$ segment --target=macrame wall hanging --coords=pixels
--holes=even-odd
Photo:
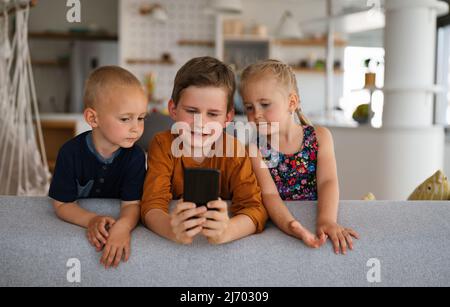
[[[0,0],[0,132],[0,195],[37,196],[43,196],[47,194],[50,179],[39,116],[35,87],[31,65],[28,41],[28,22],[32,1],[18,0]]]

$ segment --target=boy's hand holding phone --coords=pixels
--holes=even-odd
[[[172,229],[176,236],[176,240],[181,243],[190,244],[195,236],[200,233],[209,239],[208,241],[213,244],[219,244],[225,242],[227,229],[229,224],[228,208],[227,203],[223,201],[219,198],[220,184],[220,171],[216,169],[196,168],[187,168],[184,172],[184,198],[186,202],[182,201],[176,205],[177,207],[171,216],[171,223]]]
[[[229,224],[230,219],[229,219],[227,203],[220,199],[218,200],[208,202],[207,207],[208,211],[205,212],[202,216],[206,218],[206,220],[203,225],[202,234],[207,237],[209,242],[213,244],[219,244],[223,243],[226,239],[226,234]]]
[[[195,236],[199,234],[203,230],[202,225],[206,222],[206,218],[202,216],[207,212],[207,208],[203,206],[197,207],[195,203],[187,202],[181,200],[177,203],[176,207],[170,216],[170,222],[172,230],[175,235],[176,242],[183,244],[191,244]]]

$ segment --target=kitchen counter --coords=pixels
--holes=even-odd
[[[132,254],[128,263],[121,264],[118,269],[105,270],[99,263],[100,256],[87,242],[84,229],[61,221],[55,217],[49,198],[0,197],[0,286],[220,286],[233,287],[256,286],[268,287],[285,286],[450,286],[450,202],[381,202],[341,201],[339,221],[344,225],[351,226],[360,233],[362,239],[355,243],[355,250],[349,252],[346,256],[333,254],[330,241],[319,250],[308,249],[298,240],[284,234],[270,223],[262,234],[254,235],[226,245],[212,246],[201,236],[190,246],[179,245],[159,237],[140,225],[133,233]],[[316,204],[312,202],[296,203],[288,203],[290,210],[309,228],[313,230]],[[120,203],[116,200],[92,200],[80,201],[81,206],[102,214],[118,216]],[[67,273],[72,267],[67,261],[72,258],[79,259],[81,266],[81,283],[68,283]],[[369,282],[367,276],[377,270],[380,282]]]

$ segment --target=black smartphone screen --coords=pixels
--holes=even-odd
[[[184,202],[190,202],[194,203],[198,206],[206,206],[209,201],[218,200],[219,196],[220,186],[220,170],[215,169],[199,168],[186,168],[184,171],[184,193],[183,198]]]

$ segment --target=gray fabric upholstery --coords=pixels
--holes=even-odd
[[[318,250],[307,249],[300,241],[284,234],[270,223],[262,234],[254,235],[232,243],[220,246],[213,246],[201,237],[189,246],[178,245],[157,236],[140,225],[133,233],[131,260],[115,269],[105,270],[99,263],[100,256],[87,242],[84,229],[58,220],[55,216],[49,198],[0,197],[0,286],[223,286],[227,287],[262,286],[450,286],[450,204],[446,202],[418,202],[414,203],[345,201],[341,203],[339,220],[342,224],[354,227],[363,238],[355,244],[356,249],[345,256],[333,254],[330,242]],[[289,203],[288,205],[295,216],[312,230],[314,225],[316,203]],[[86,200],[81,202],[81,206],[100,213],[118,216],[120,203],[116,200]],[[69,258],[78,258],[81,263],[81,284],[70,284],[66,278],[68,268],[66,264]],[[381,283],[369,283],[366,276],[370,268],[366,263],[372,257],[381,261]]]

